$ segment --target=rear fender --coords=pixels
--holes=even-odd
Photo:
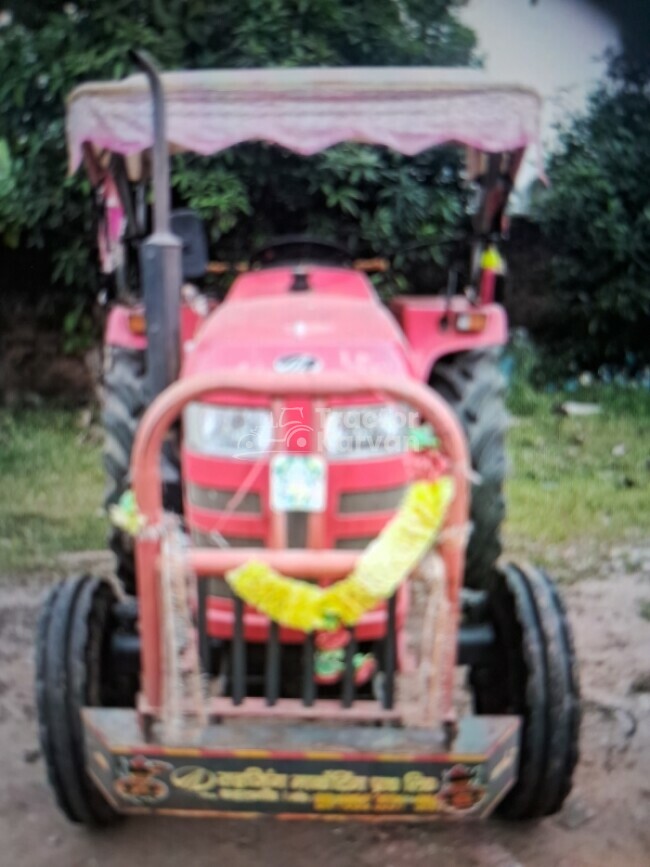
[[[475,306],[463,297],[453,297],[449,306],[446,298],[440,297],[403,296],[391,302],[391,310],[399,323],[408,342],[414,375],[419,380],[427,382],[434,364],[441,358],[458,352],[505,345],[507,341],[508,327],[506,312],[501,305],[493,304]],[[469,333],[458,331],[454,325],[455,317],[463,313],[485,315],[485,325],[480,331]]]
[[[134,351],[144,351],[147,346],[147,339],[146,335],[134,333],[130,326],[130,318],[133,313],[140,314],[144,312],[142,305],[131,306],[116,304],[111,308],[107,318],[104,341],[106,346],[117,347]],[[187,343],[194,339],[198,330],[216,305],[210,302],[204,311],[197,309],[197,305],[184,303],[181,306],[181,338],[183,353],[187,347]]]

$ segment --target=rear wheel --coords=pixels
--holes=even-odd
[[[107,825],[116,821],[120,816],[104,799],[86,772],[81,709],[85,706],[102,706],[106,704],[107,685],[104,678],[110,635],[111,611],[116,599],[114,588],[105,580],[85,576],[57,584],[49,593],[42,609],[37,631],[36,658],[36,695],[41,748],[46,762],[48,778],[60,808],[70,821],[91,826]]]
[[[465,352],[441,359],[434,367],[429,383],[454,409],[466,433],[473,469],[479,477],[472,486],[470,519],[473,525],[468,544],[464,584],[469,587],[482,589],[501,551],[500,528],[505,515],[503,488],[506,467],[505,448],[505,434],[507,423],[505,404],[505,382],[498,368],[498,352],[494,350]]]
[[[106,483],[104,503],[106,510],[116,504],[129,485],[130,458],[137,425],[145,406],[144,385],[145,369],[144,352],[107,346],[106,353],[102,418],[105,435],[103,458],[106,477]],[[115,555],[117,574],[128,592],[133,592],[135,583],[133,544],[131,538],[121,530],[111,526],[109,533],[109,546]]]
[[[476,712],[480,714],[515,714],[522,717],[523,726],[518,780],[497,810],[508,819],[530,819],[557,813],[571,788],[573,773],[577,762],[580,712],[577,666],[570,629],[562,602],[551,579],[538,568],[510,565],[490,576],[488,596],[488,610],[496,633],[497,645],[495,653],[486,664],[474,666],[469,674]]]
[[[145,386],[145,355],[143,351],[130,350],[119,347],[107,347],[106,354],[102,416],[105,438],[103,455],[106,480],[104,504],[106,509],[118,503],[122,494],[130,487],[130,459],[138,423],[146,407]],[[128,593],[135,593],[134,548],[132,538],[118,528],[112,527],[109,533],[109,546],[116,557],[116,572]],[[163,454],[162,466],[163,496],[165,507],[169,510],[180,512],[180,472],[176,451],[170,444],[166,444]]]

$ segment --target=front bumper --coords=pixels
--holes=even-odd
[[[204,728],[197,743],[172,746],[152,741],[143,742],[136,711],[86,708],[83,713],[88,771],[103,795],[119,812],[207,815],[248,818],[267,814],[282,818],[348,817],[389,819],[482,818],[489,815],[515,782],[518,762],[520,723],[518,717],[474,717],[462,719],[450,749],[441,733],[410,728],[305,725],[278,721],[224,722]]]

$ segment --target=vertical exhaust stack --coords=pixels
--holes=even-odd
[[[131,58],[147,76],[151,91],[153,114],[153,173],[152,184],[154,200],[153,221],[153,232],[142,245],[140,251],[140,267],[147,324],[147,400],[151,401],[178,378],[180,363],[180,301],[182,281],[182,245],[180,239],[170,232],[170,183],[164,93],[159,71],[153,60],[145,51],[131,51]]]

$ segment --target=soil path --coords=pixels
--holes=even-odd
[[[44,781],[43,761],[38,752],[32,692],[32,652],[37,600],[42,589],[36,581],[18,586],[5,579],[0,588],[0,867],[124,867],[131,864],[161,867],[225,864],[229,867],[308,865],[312,867],[372,867],[450,865],[457,867],[514,867],[521,864],[536,867],[650,867],[650,623],[640,615],[642,600],[650,600],[650,573],[641,570],[580,582],[563,589],[575,631],[581,668],[584,700],[581,758],[576,784],[562,814],[535,824],[512,826],[493,820],[478,826],[384,826],[335,823],[294,823],[136,819],[108,832],[93,835],[67,824],[56,810]]]

